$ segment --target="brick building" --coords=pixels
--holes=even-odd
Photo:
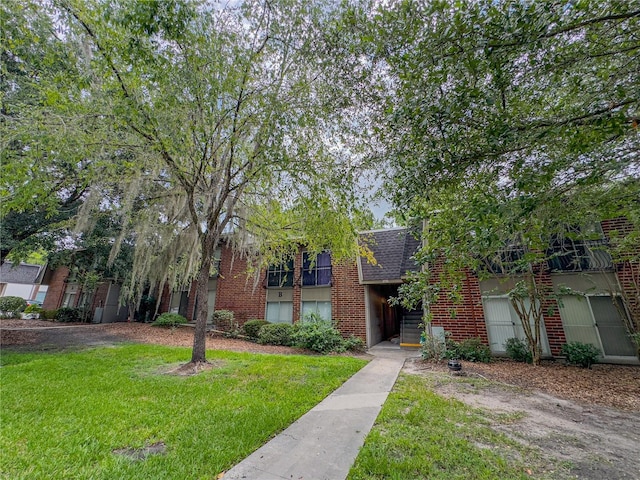
[[[312,259],[303,249],[288,264],[273,266],[257,275],[247,274],[247,262],[223,246],[218,253],[219,274],[209,280],[208,302],[210,319],[214,310],[232,310],[239,325],[251,319],[264,319],[274,322],[294,323],[311,311],[336,322],[343,335],[358,335],[369,347],[387,339],[407,347],[419,345],[423,312],[419,310],[409,311],[389,303],[388,298],[396,295],[408,272],[418,268],[412,258],[421,243],[406,228],[361,232],[361,239],[372,251],[377,263],[368,263],[364,257],[337,264],[327,251]],[[637,363],[636,350],[625,328],[623,314],[628,317],[633,308],[638,309],[639,264],[630,261],[615,263],[601,246],[609,237],[626,234],[629,227],[623,220],[602,222],[603,239],[577,243],[550,262],[547,268],[537,274],[536,282],[559,294],[563,285],[585,294],[578,296],[565,296],[558,301],[549,297],[544,304],[543,352],[547,356],[558,356],[563,344],[569,341],[592,343],[602,351],[604,361]],[[520,322],[506,295],[518,279],[498,274],[482,281],[471,271],[463,272],[460,302],[453,302],[443,289],[431,311],[435,332],[448,332],[453,340],[477,337],[490,346],[493,354],[505,354],[505,340],[514,337],[524,338]],[[53,271],[44,308],[56,308],[63,305],[76,306],[82,302],[79,286],[68,279],[68,271]],[[194,284],[190,290],[170,292],[165,286],[160,299],[159,312],[174,311],[192,320],[197,304]],[[103,308],[102,313],[93,317],[99,321],[125,320],[121,310],[116,310],[117,286],[108,282],[101,286],[92,301],[93,310]],[[431,265],[436,283],[440,265]],[[628,302],[621,302],[623,292]]]

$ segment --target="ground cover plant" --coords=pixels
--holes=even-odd
[[[0,477],[16,479],[55,479],[78,478],[107,479],[157,479],[212,478],[242,459],[317,403],[361,367],[365,361],[353,358],[263,355],[214,351],[207,352],[214,368],[194,376],[170,375],[168,371],[188,361],[190,349],[147,345],[126,345],[115,347],[60,353],[28,353],[2,352],[2,399],[0,410]],[[145,446],[157,451],[145,456]]]
[[[496,452],[508,452],[517,457],[523,453],[515,451],[520,447],[514,442],[490,429],[481,414],[457,400],[446,399],[434,393],[431,389],[430,380],[424,377],[401,375],[393,391],[389,396],[348,477],[351,480],[367,479],[494,479],[498,478],[519,479],[530,478],[527,471],[531,469],[519,460],[508,460]]]

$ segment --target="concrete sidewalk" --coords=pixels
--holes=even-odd
[[[418,356],[419,351],[401,351],[398,347],[392,348],[381,346],[368,350],[375,358],[335,391],[281,433],[234,467],[224,474],[223,480],[249,479],[247,480],[336,480],[345,479],[354,461],[398,376],[406,358]]]

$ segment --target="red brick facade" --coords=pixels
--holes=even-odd
[[[267,300],[266,271],[261,271],[258,276],[248,272],[246,258],[234,254],[229,248],[222,246],[219,273],[216,286],[215,310],[232,310],[240,327],[249,319],[265,319]],[[371,329],[377,328],[367,316],[369,306],[365,306],[367,288],[377,288],[383,293],[385,283],[368,282],[365,286],[360,281],[357,261],[345,261],[340,263],[333,263],[330,291],[332,318],[338,322],[338,327],[344,336],[355,335],[367,343],[368,321]],[[476,275],[469,270],[462,275],[459,291],[461,301],[453,300],[450,292],[443,288],[440,292],[438,301],[431,308],[433,326],[441,326],[457,341],[475,337],[489,344],[480,283]],[[551,354],[557,356],[566,340],[558,302],[549,296],[542,305]],[[639,308],[637,294],[640,281],[640,265],[636,262],[625,261],[616,265],[616,274],[621,287],[635,303],[635,309]],[[64,298],[69,270],[63,267],[50,274],[48,292],[43,305],[45,309],[59,308]],[[301,270],[303,254],[301,249],[294,261],[294,285],[291,289],[293,300],[293,322],[298,321],[301,313],[302,293],[307,287],[302,287]],[[603,230],[607,236],[629,233],[631,227],[623,220],[602,222]],[[193,319],[196,299],[194,283],[186,299],[186,317]],[[554,278],[548,270],[537,275],[536,282],[552,291]],[[171,293],[165,285],[159,304],[159,312],[169,311],[171,307]],[[108,284],[99,285],[92,308],[101,306],[98,302],[107,295]],[[436,283],[442,270],[442,263],[431,265]],[[375,342],[382,334],[374,338]]]
[[[366,322],[364,298],[364,286],[360,284],[356,262],[344,262],[333,265],[332,274],[332,283],[331,296],[333,312],[333,316],[338,322],[338,327],[344,336],[348,336],[353,335],[360,338],[366,342]]]
[[[454,301],[451,297],[451,290],[442,289],[439,293],[437,302],[431,306],[432,322],[434,326],[444,327],[445,331],[450,333],[452,340],[459,341],[469,338],[481,338],[484,343],[488,343],[487,333],[484,318],[481,293],[477,277],[467,270],[464,274],[460,292],[462,298]],[[432,266],[432,271],[435,282],[438,283],[442,268],[441,261]]]

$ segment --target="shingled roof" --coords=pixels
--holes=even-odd
[[[363,258],[359,258],[359,266],[360,282],[372,284],[379,283],[401,283],[407,271],[415,271],[419,268],[411,257],[416,252],[420,245],[419,241],[410,230],[403,228],[364,232],[360,233],[360,242],[372,251],[377,264],[372,264]]]
[[[28,284],[33,284],[38,283],[40,273],[41,273],[44,267],[40,265],[20,264],[16,267],[10,262],[5,262],[0,267],[0,282],[5,283]]]

